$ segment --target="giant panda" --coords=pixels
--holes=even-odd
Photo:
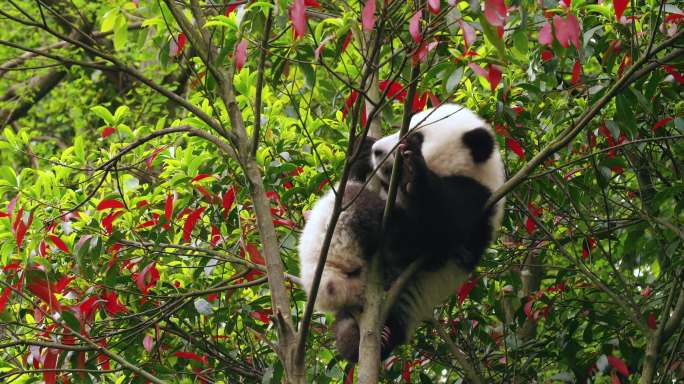
[[[382,186],[381,196],[386,199],[395,153],[399,153],[403,158],[403,165],[400,169],[396,208],[391,213],[382,248],[385,284],[386,289],[411,262],[419,258],[424,258],[422,266],[401,293],[391,309],[382,333],[382,355],[384,359],[397,346],[407,341],[422,321],[432,318],[434,307],[444,302],[465,280],[478,263],[500,224],[503,213],[503,200],[485,211],[485,205],[492,192],[501,186],[505,180],[504,168],[491,127],[472,111],[455,104],[447,104],[413,115],[408,134],[401,141],[397,133],[383,138],[373,145],[372,162]],[[359,330],[352,311],[339,311],[334,329],[338,352],[349,361],[358,360]]]
[[[433,308],[453,293],[479,261],[502,218],[502,201],[485,212],[484,205],[491,193],[504,182],[504,170],[491,128],[473,112],[455,104],[448,104],[414,115],[408,135],[400,141],[397,133],[383,138],[373,144],[369,155],[381,190],[364,189],[362,180],[351,181],[346,189],[344,199],[356,196],[354,203],[341,216],[335,230],[323,273],[316,303],[316,309],[337,313],[333,327],[338,353],[349,361],[358,361],[359,330],[355,317],[362,308],[368,259],[379,250],[383,261],[383,277],[386,289],[411,262],[419,258],[425,259],[420,269],[401,293],[391,309],[382,336],[382,354],[385,358],[396,346],[407,341],[421,321],[431,317]],[[329,191],[314,207],[300,238],[299,248],[302,282],[309,293],[321,246],[333,208],[334,195]],[[400,173],[398,196],[382,240],[379,234],[395,152],[399,152],[404,161]],[[357,179],[368,179],[369,175],[358,175]]]

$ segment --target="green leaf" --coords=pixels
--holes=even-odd
[[[108,124],[110,125],[114,125],[115,123],[115,119],[108,109],[102,106],[94,106],[89,109]]]
[[[457,67],[451,74],[447,80],[445,87],[448,94],[451,94],[456,87],[460,84],[464,71],[464,67]]]

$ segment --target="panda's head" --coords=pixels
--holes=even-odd
[[[504,182],[504,171],[492,129],[489,125],[473,112],[466,108],[455,104],[444,104],[444,105],[415,114],[411,120],[409,135],[419,135],[418,139],[422,142],[421,151],[428,168],[438,176],[444,177],[460,175],[472,178],[492,191],[499,187]],[[379,139],[372,147],[372,162],[378,177],[384,185],[388,185],[399,139],[398,133]]]

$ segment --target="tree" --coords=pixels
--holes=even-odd
[[[665,382],[684,378],[684,295],[682,253],[684,91],[682,12],[677,2],[487,1],[230,1],[156,1],[11,0],[0,5],[0,115],[4,129],[0,143],[0,266],[0,379],[54,382],[339,382],[393,380],[429,382],[577,382]],[[477,111],[495,127],[510,178],[490,202],[506,197],[507,215],[498,240],[474,275],[415,337],[380,366],[378,327],[385,291],[368,288],[360,366],[337,360],[328,327],[332,317],[314,313],[299,285],[295,244],[306,212],[325,188],[338,182],[343,190],[353,146],[366,135],[377,136],[404,129],[412,112],[453,101]]]

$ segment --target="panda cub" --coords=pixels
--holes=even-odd
[[[358,361],[359,329],[354,315],[362,308],[368,259],[379,250],[383,261],[383,279],[387,289],[412,261],[423,258],[422,267],[406,286],[391,309],[383,331],[382,356],[386,357],[395,347],[407,341],[420,323],[432,316],[433,307],[443,302],[453,293],[479,261],[502,217],[502,201],[485,212],[484,205],[491,193],[503,183],[504,171],[491,128],[473,112],[453,103],[419,113],[412,117],[409,134],[400,142],[397,134],[382,138],[372,145],[372,164],[376,171],[375,177],[380,181],[380,191],[365,189],[360,181],[353,181],[347,186],[344,199],[358,195],[353,204],[341,216],[336,227],[323,274],[316,304],[318,310],[336,312],[336,321],[333,327],[338,352],[347,360]],[[309,292],[324,235],[333,209],[334,195],[329,191],[315,206],[300,238],[299,250],[302,281]],[[395,151],[403,157],[397,203],[390,215],[384,238],[380,240],[379,235]],[[356,174],[358,180],[366,179],[368,174]]]

